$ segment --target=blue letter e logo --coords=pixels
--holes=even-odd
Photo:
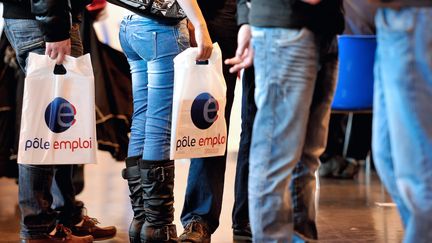
[[[45,113],[45,120],[48,127],[52,132],[56,133],[60,133],[65,131],[72,126],[75,122],[76,109],[71,103],[60,97],[56,97],[47,107]]]
[[[198,128],[203,130],[208,128],[216,121],[218,117],[217,113],[219,109],[219,105],[216,99],[208,93],[202,93],[196,97],[192,104],[191,111],[191,117],[194,124]]]

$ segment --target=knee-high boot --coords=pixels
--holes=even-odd
[[[141,183],[142,183],[144,207],[146,218],[141,231],[141,242],[147,243],[152,242],[177,242],[176,226],[172,223],[174,219],[174,191],[174,161],[170,160],[156,161],[140,160]]]
[[[140,155],[126,158],[126,168],[122,172],[122,176],[126,181],[127,179],[130,192],[131,205],[133,210],[134,216],[130,225],[129,230],[129,238],[131,243],[141,243],[140,234],[142,226],[145,220],[145,214],[143,202],[143,198],[140,171],[138,161],[143,157]]]

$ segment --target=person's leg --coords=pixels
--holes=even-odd
[[[377,62],[379,66],[382,89],[386,107],[386,117],[388,124],[389,136],[394,172],[394,183],[402,200],[401,204],[406,207],[409,217],[402,211],[401,216],[406,224],[404,242],[431,242],[432,214],[432,173],[430,169],[432,165],[432,121],[430,117],[432,110],[430,103],[432,96],[432,59],[431,55],[432,33],[424,30],[429,28],[432,18],[432,8],[404,8],[399,10],[387,9],[381,9],[377,16],[378,58]],[[374,127],[374,132],[379,132]],[[381,161],[376,161],[377,166]],[[381,170],[382,174],[388,173]]]
[[[75,186],[72,179],[73,175],[74,165],[62,165],[60,166],[56,166],[54,172],[54,182],[51,191],[54,198],[54,202],[52,206],[56,211],[60,212],[59,219],[59,223],[61,223],[68,227],[80,222],[82,219],[82,207],[76,206],[75,196],[76,192]],[[83,49],[80,37],[79,28],[79,24],[73,24],[70,32],[71,46],[71,56],[76,57],[83,55]]]
[[[56,223],[57,213],[51,208],[52,198],[50,191],[53,175],[53,166],[36,166],[19,164],[19,204],[21,211],[21,238],[39,238],[43,237],[54,229]],[[17,55],[17,60],[22,69],[25,70],[26,64],[26,59],[30,51],[35,52],[40,54],[44,54],[44,44],[42,32],[36,20],[12,19],[5,19],[5,31],[6,35],[14,49]]]
[[[138,160],[145,221],[140,232],[140,238],[141,242],[174,241],[177,237],[175,226],[172,222],[174,218],[173,198],[174,176],[174,161],[169,159],[172,100],[174,75],[174,65],[173,60],[176,55],[187,47],[187,35],[186,22],[182,21],[176,25],[167,24],[147,18],[140,17],[135,15],[130,17],[123,27],[125,32],[122,38],[123,47],[130,62],[134,54],[134,61],[139,62],[145,61],[147,68],[144,73],[144,67],[140,65],[137,75],[132,76],[141,80],[136,80],[146,95],[141,112],[138,114],[134,113],[134,120],[140,119],[144,122],[136,125],[142,127],[140,141],[135,138],[130,141],[138,141],[137,147],[132,148],[135,152],[129,151],[129,156],[137,156],[142,153],[142,159]],[[134,100],[137,97],[144,98],[138,89],[133,85]],[[146,71],[148,77],[143,77]],[[145,79],[147,84],[141,83]],[[134,67],[131,72],[134,73]]]
[[[249,158],[252,135],[253,122],[255,118],[256,110],[257,110],[254,99],[254,91],[255,87],[254,74],[255,76],[253,66],[244,70],[242,81],[242,91],[241,116],[241,127],[240,142],[237,162],[235,184],[235,198],[232,215],[233,224],[232,227],[234,230],[238,229],[240,230],[245,228],[249,223],[248,200],[248,195],[247,190],[248,186],[249,166]]]
[[[56,227],[57,212],[51,209],[52,197],[50,190],[53,177],[53,166],[36,166],[19,164],[19,192],[18,196],[19,198],[18,202],[21,210],[21,226],[20,237],[27,239],[32,239],[43,238]]]
[[[129,16],[123,19],[120,28],[119,37],[121,46],[128,60],[130,67],[132,79],[133,113],[132,117],[131,132],[128,149],[128,158],[126,158],[126,167],[122,172],[123,178],[127,180],[130,192],[131,205],[133,210],[134,216],[129,228],[129,238],[131,243],[141,243],[140,235],[142,226],[145,220],[145,216],[141,182],[141,178],[138,161],[142,158],[144,148],[145,130],[148,89],[147,59],[142,58],[148,56],[140,52],[141,57],[132,46],[132,42],[138,42],[133,37],[134,27],[128,26],[131,19]]]
[[[292,181],[290,185],[294,212],[294,229],[298,234],[310,239],[318,239],[318,234],[316,226],[316,217],[315,200],[316,182],[315,173],[320,164],[319,157],[324,151],[326,146],[329,120],[331,111],[331,105],[335,89],[337,77],[338,58],[337,39],[335,38],[331,40],[322,40],[320,55],[320,68],[317,78],[307,126],[306,137],[301,158],[294,169]]]
[[[381,66],[382,53],[380,45],[378,46],[376,56],[374,70],[374,90],[373,113],[373,124],[372,149],[375,167],[378,174],[383,184],[393,200],[397,205],[404,225],[407,224],[409,217],[409,212],[406,206],[402,200],[398,189],[396,183],[394,164],[392,156],[392,146],[390,141],[390,137],[387,104],[384,90],[382,82],[383,82],[382,76],[385,75],[384,71]]]
[[[254,123],[250,155],[249,176],[249,209],[253,238],[254,242],[290,242],[293,238],[293,210],[289,186],[294,168],[301,156],[305,139],[310,107],[312,100],[318,67],[318,49],[315,39],[315,35],[307,29],[258,28],[253,27],[252,32],[255,55],[254,61],[255,73],[255,101],[258,108]]]
[[[223,156],[193,159],[192,158],[189,170],[187,186],[181,217],[182,224],[186,227],[191,221],[196,221],[204,226],[208,232],[202,232],[207,235],[203,238],[209,238],[219,225],[219,218],[221,213],[225,171],[226,167],[226,154]],[[222,52],[222,60],[235,55],[237,28],[233,14],[224,12],[225,10],[221,9],[215,18],[207,21],[209,32],[213,41],[218,43]],[[234,97],[234,93],[237,75],[229,72],[229,66],[223,64],[223,73],[227,87],[225,113],[227,128],[229,131],[229,121]],[[194,239],[197,240],[203,237],[197,232],[187,232],[187,229],[180,238],[180,240]],[[234,1],[225,1],[228,2],[234,3]],[[225,5],[225,9],[230,7]]]

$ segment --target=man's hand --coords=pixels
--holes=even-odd
[[[239,71],[244,68],[246,68],[252,65],[253,61],[253,49],[251,43],[251,32],[250,25],[246,24],[245,24],[240,27],[238,34],[238,44],[235,57],[228,59],[225,60],[225,64],[230,65],[234,65],[228,70],[232,73],[235,73]]]
[[[318,4],[322,1],[320,0],[300,0],[302,1],[309,4],[314,5]]]
[[[57,42],[46,42],[46,49],[45,54],[49,56],[51,59],[55,59],[58,65],[62,64],[65,58],[65,55],[70,55],[71,51],[71,43],[70,39],[69,39]]]

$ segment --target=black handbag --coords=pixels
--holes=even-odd
[[[185,13],[176,0],[109,0],[107,1],[128,9],[132,11],[137,14],[145,16],[162,18],[177,19],[182,19],[186,17]]]

